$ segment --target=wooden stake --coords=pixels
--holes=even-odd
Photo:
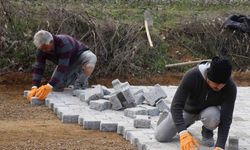
[[[145,22],[145,27],[147,36],[149,43],[150,47],[153,47],[153,45],[149,31],[147,19],[146,21],[145,19],[144,24]]]

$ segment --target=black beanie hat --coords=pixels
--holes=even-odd
[[[207,72],[207,75],[208,79],[216,83],[226,83],[230,77],[231,75],[232,70],[232,66],[228,59],[221,58],[216,56],[217,57],[213,57],[211,62],[210,67]]]

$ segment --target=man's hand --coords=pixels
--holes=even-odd
[[[199,148],[200,146],[198,142],[197,142],[195,138],[193,138],[191,134],[187,131],[184,131],[180,132],[180,146],[181,150],[195,150],[195,148]]]
[[[32,87],[30,91],[28,92],[27,99],[29,101],[31,101],[32,97],[36,95],[37,89],[37,87]]]
[[[215,147],[214,150],[225,150],[219,147]]]
[[[44,85],[37,89],[35,96],[36,97],[40,100],[45,100],[46,96],[51,92],[53,87],[49,84],[45,84],[47,85]]]

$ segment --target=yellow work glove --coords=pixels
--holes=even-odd
[[[215,147],[214,150],[225,150],[219,147]]]
[[[183,150],[195,150],[195,148],[199,149],[200,145],[199,144],[196,140],[197,139],[193,138],[191,134],[187,131],[184,131],[180,132],[180,149]]]
[[[36,97],[40,100],[45,100],[46,96],[51,92],[53,87],[49,84],[45,84],[47,85],[44,85],[38,88],[35,96]]]
[[[36,95],[37,89],[37,87],[32,87],[30,91],[28,92],[27,99],[29,101],[31,101],[32,97]]]

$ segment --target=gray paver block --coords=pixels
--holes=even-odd
[[[101,121],[95,118],[90,116],[91,117],[85,118],[83,120],[83,129],[100,130],[98,129],[100,129],[100,125]]]
[[[33,105],[38,105],[36,106],[44,105],[45,104],[45,100],[42,101],[40,100],[36,97],[32,97],[30,104]]]
[[[78,123],[78,119],[79,115],[77,114],[62,114],[62,117],[61,122],[66,123]]]
[[[103,99],[110,100],[111,96],[112,95],[105,95],[104,94]]]
[[[99,99],[101,100],[91,101],[90,102],[90,107],[89,105],[90,108],[95,110],[102,111],[107,109],[111,109],[111,102],[109,100]]]
[[[156,103],[159,99],[167,97],[167,95],[164,90],[163,90],[159,84],[156,84],[149,92],[145,92],[144,95],[145,98],[148,103],[153,106],[153,105],[157,104]]]
[[[47,98],[45,100],[45,105],[48,106],[49,106],[49,102],[50,100],[51,99]]]
[[[93,100],[97,100],[102,98],[104,95],[102,87],[100,85],[96,86],[94,88],[90,88],[86,89],[84,95],[79,95],[81,96],[80,99],[80,100],[88,103]]]
[[[55,104],[54,105],[53,110],[54,114],[57,114],[58,112],[58,107],[69,107],[67,106],[63,103],[57,103]]]
[[[28,96],[29,90],[24,90],[23,96],[26,97]]]
[[[117,93],[117,96],[121,103],[123,107],[127,108],[132,107],[136,106],[135,105],[135,98],[131,91],[129,87],[127,88],[125,88],[121,90],[121,91]]]
[[[115,89],[119,89],[121,84],[122,83],[118,80],[120,79],[116,79],[112,81],[113,88]]]
[[[167,104],[164,100],[165,99],[161,99],[156,103],[156,107],[158,107],[158,108],[161,112],[164,111],[168,111],[169,113],[170,109]]]
[[[169,112],[168,111],[164,111],[160,113],[160,116],[158,122],[157,120],[157,125],[158,125],[166,118],[167,118]]]
[[[111,132],[117,132],[117,129],[118,123],[107,122],[103,122],[103,120],[100,125],[100,131]]]
[[[123,108],[123,107],[120,101],[116,95],[115,93],[111,95],[110,101],[112,105],[112,109],[115,110],[119,110]]]
[[[145,97],[143,96],[144,92],[143,89],[142,89],[138,90],[138,91],[134,93],[135,101],[136,105],[142,104],[145,100]]]
[[[239,148],[239,141],[238,137],[234,136],[229,136],[228,149],[229,150],[238,150]]]
[[[118,80],[120,79],[116,79],[112,81],[113,88],[117,91],[120,91],[125,88],[130,87],[130,84],[127,82],[122,83]]]
[[[63,113],[68,112],[66,111],[70,111],[71,110],[67,107],[58,107],[57,110],[57,114],[56,114],[59,119],[61,120],[62,118]]]
[[[136,118],[134,120],[134,127],[137,128],[150,128],[151,126],[151,121],[149,117],[145,115],[136,115]]]
[[[85,90],[81,90],[77,89],[78,90],[73,90],[72,93],[73,97],[74,96],[80,97],[78,96],[82,93],[85,93]]]
[[[110,95],[112,92],[113,91],[109,89],[105,86],[101,86],[102,90],[103,90],[103,94],[106,95]]]
[[[158,108],[156,107],[151,106],[147,105],[137,105],[137,107],[141,107],[146,109],[148,111],[148,115],[153,116],[158,116],[160,112]]]
[[[80,101],[84,102],[85,100],[85,93],[80,93],[79,96]]]
[[[141,107],[134,107],[132,108],[128,108],[124,110],[124,115],[131,118],[135,118],[137,114],[138,115],[148,115],[148,113],[146,109]]]

